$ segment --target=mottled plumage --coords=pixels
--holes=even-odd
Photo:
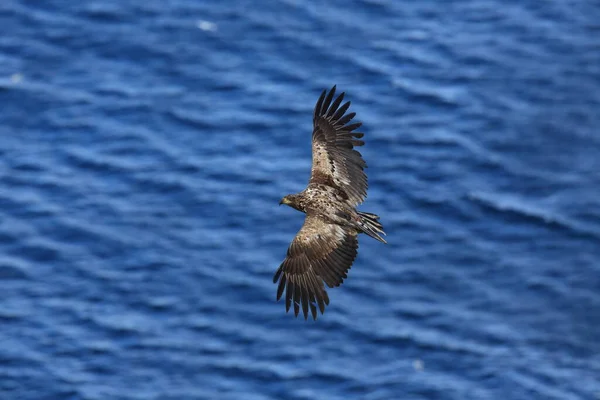
[[[362,123],[350,123],[356,113],[346,113],[351,102],[342,103],[344,92],[334,100],[335,86],[328,93],[324,90],[315,106],[313,120],[311,176],[307,188],[299,193],[286,196],[280,202],[307,214],[305,222],[288,249],[286,258],[274,275],[274,283],[278,282],[277,301],[285,294],[286,312],[293,306],[296,317],[301,307],[306,320],[310,308],[313,319],[317,319],[317,306],[322,314],[329,300],[324,284],[331,288],[342,284],[357,254],[359,233],[364,233],[386,244],[381,234],[385,235],[377,215],[357,211],[355,207],[365,201],[368,184],[364,169],[366,165],[361,155],[354,147],[363,145],[363,133],[354,132]]]

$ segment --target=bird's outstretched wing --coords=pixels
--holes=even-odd
[[[347,273],[356,257],[358,248],[357,233],[341,226],[329,223],[317,216],[307,214],[304,224],[288,248],[287,256],[274,275],[273,282],[279,281],[277,293],[277,301],[281,298],[285,290],[286,312],[294,305],[294,312],[297,317],[301,305],[306,320],[310,308],[313,318],[317,319],[317,306],[323,314],[325,306],[329,304],[329,299],[324,287],[323,281],[330,287],[339,286],[347,276]]]
[[[361,123],[350,123],[356,113],[346,113],[350,105],[349,101],[341,105],[344,97],[344,92],[334,100],[336,85],[329,92],[323,91],[315,106],[313,118],[312,153],[312,162],[311,175],[309,183],[324,184],[339,189],[343,197],[354,207],[365,200],[368,185],[366,175],[363,170],[367,166],[360,153],[354,150],[354,146],[361,146],[365,143],[360,139],[365,134],[353,131],[362,125]]]

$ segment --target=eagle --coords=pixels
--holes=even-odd
[[[331,288],[341,285],[357,255],[359,233],[364,233],[381,242],[387,243],[381,235],[385,235],[379,216],[371,213],[361,212],[355,208],[366,199],[368,184],[364,170],[367,166],[361,155],[354,147],[363,146],[365,141],[360,140],[365,134],[354,131],[363,124],[352,121],[356,114],[348,111],[351,101],[342,104],[345,93],[341,93],[334,101],[336,85],[329,92],[323,91],[314,108],[312,140],[312,166],[308,186],[300,193],[287,195],[279,202],[306,214],[304,223],[287,250],[287,256],[274,275],[273,282],[278,283],[277,302],[285,294],[286,313],[293,305],[296,318],[301,307],[306,320],[310,309],[313,319],[317,320],[317,306],[322,315],[330,300],[323,284]]]

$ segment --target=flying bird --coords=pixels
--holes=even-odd
[[[349,101],[343,104],[344,92],[334,100],[336,85],[329,92],[323,91],[314,108],[313,119],[311,176],[307,188],[296,194],[286,195],[280,202],[306,214],[304,224],[293,240],[287,251],[287,256],[274,275],[273,282],[278,284],[277,301],[285,294],[286,313],[293,306],[297,317],[301,306],[306,320],[310,309],[313,319],[317,319],[317,306],[322,315],[330,300],[323,284],[331,288],[341,285],[357,255],[359,233],[364,233],[386,244],[382,237],[385,233],[377,215],[359,211],[355,208],[365,200],[368,186],[365,172],[366,164],[361,155],[354,147],[364,145],[363,134],[355,131],[362,123],[352,122],[355,112],[346,113],[350,105]]]

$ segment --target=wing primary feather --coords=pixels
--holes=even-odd
[[[280,266],[274,275],[273,279],[273,283],[276,283],[278,280],[283,270],[283,266]]]
[[[336,99],[331,106],[330,106],[326,116],[328,118],[333,119],[332,116],[336,111],[343,100],[345,94],[343,91]]]
[[[314,284],[316,275],[315,274],[311,274],[306,277],[306,283],[308,290],[308,302],[313,319],[316,320],[317,318],[317,311],[316,307],[318,295],[318,291]]]
[[[352,131],[356,129],[361,126],[362,126],[362,123],[360,122],[355,122],[357,123],[348,124],[350,125],[346,125],[342,128],[346,131]]]
[[[286,290],[286,312],[289,312],[289,310],[291,306],[292,295],[294,290],[294,281],[292,276],[290,276],[287,283]]]
[[[309,293],[308,288],[309,290],[306,280],[306,274],[301,277],[302,280],[301,285],[302,294],[301,292],[302,309],[305,319],[305,321],[308,317],[308,309]]]
[[[317,318],[317,309],[314,303],[309,303],[311,311],[312,316],[315,321]]]
[[[312,282],[313,290],[315,294],[316,302],[322,315],[324,312],[325,306],[323,296],[324,289],[322,287],[322,283],[319,282],[317,276],[313,275],[312,280]]]
[[[278,302],[282,295],[286,285],[286,276],[284,273],[282,277],[281,276],[281,280],[279,283],[277,293],[277,300]]]
[[[338,120],[336,125],[344,125],[351,121],[355,116],[357,114],[354,112],[352,112],[342,117]],[[350,102],[347,102],[348,106],[350,105]]]
[[[335,122],[336,125],[340,125],[340,122],[338,120],[342,117],[349,107],[351,103],[352,102],[348,101],[342,105],[335,113],[331,118],[332,121],[336,121]]]
[[[313,114],[313,121],[317,121],[316,120],[321,114],[322,105],[326,95],[326,90],[323,90],[315,106],[315,108]]]
[[[300,294],[301,290],[300,285],[300,281],[299,283],[296,275],[295,277],[293,299],[294,313],[296,317],[297,317],[299,313],[300,299]]]
[[[327,95],[322,106],[321,111],[318,116],[320,116],[324,115],[329,108],[330,105],[336,90],[335,84]]]

